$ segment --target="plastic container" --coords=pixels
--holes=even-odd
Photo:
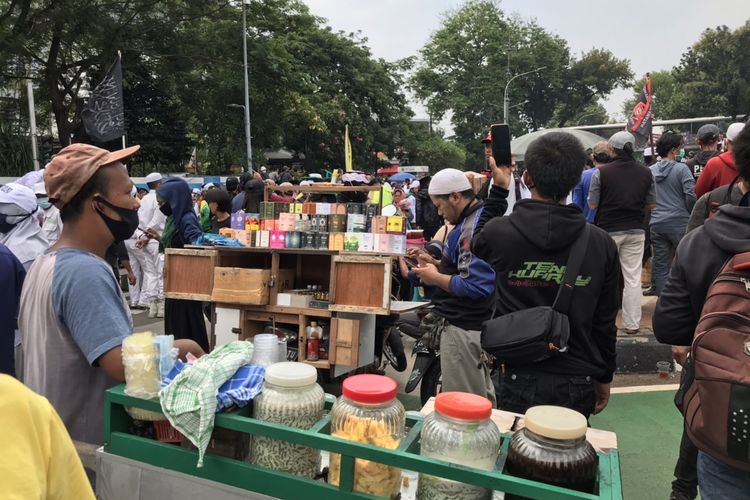
[[[515,476],[593,494],[595,488],[598,466],[598,457],[593,447],[586,439],[587,422],[585,417],[576,411],[556,406],[535,406],[526,411],[524,422],[525,427],[515,432],[510,444],[507,460],[507,471]]]
[[[122,343],[122,354],[126,385],[124,390],[126,394],[144,399],[152,399],[158,396],[161,381],[159,372],[157,347],[154,343],[154,336],[150,331],[141,333],[135,333],[125,338]]]
[[[425,419],[421,433],[420,455],[484,470],[492,470],[499,454],[501,437],[498,428],[490,418],[493,404],[486,398],[473,394],[458,392],[448,392],[437,395],[435,402],[435,411]],[[416,500],[430,500],[491,499],[492,490],[420,473]]]
[[[260,420],[308,430],[323,417],[325,398],[324,390],[317,384],[317,372],[315,368],[303,363],[283,362],[269,366],[266,370],[263,391],[253,402],[253,417]],[[320,451],[315,449],[265,437],[255,436],[252,443],[251,461],[256,465],[313,479],[320,471]]]
[[[342,395],[334,404],[331,410],[331,436],[388,449],[396,449],[404,435],[405,427],[405,411],[403,405],[396,399],[397,385],[395,381],[385,376],[369,374],[351,376],[343,382]],[[361,459],[356,459],[354,471],[354,491],[384,497],[396,497],[400,491],[401,471],[397,468]],[[339,485],[340,455],[331,453],[330,462],[329,483]]]
[[[278,360],[278,337],[274,334],[258,334],[253,337],[254,349],[251,364],[261,366],[265,368],[277,362]]]

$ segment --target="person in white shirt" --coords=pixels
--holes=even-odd
[[[51,246],[55,244],[59,238],[62,232],[63,226],[60,214],[59,209],[50,202],[47,194],[44,182],[40,181],[34,185],[34,192],[37,198],[37,202],[40,209],[39,213],[41,226],[43,235]]]
[[[144,233],[149,229],[162,233],[166,217],[159,209],[155,191],[161,186],[163,178],[159,172],[152,172],[145,177],[149,192],[141,200],[138,212],[139,220],[139,227],[132,238],[126,243],[131,259],[131,263],[138,279],[137,265],[140,271],[141,278],[131,290],[131,305],[134,301],[139,306],[145,306],[149,308],[148,318],[163,317],[164,309],[163,286],[162,282],[163,262],[159,252],[159,244],[157,240],[147,238]],[[134,260],[136,265],[132,265]]]

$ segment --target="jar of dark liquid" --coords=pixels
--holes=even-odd
[[[589,493],[594,493],[598,468],[598,457],[593,447],[586,439],[587,422],[585,417],[576,411],[556,406],[537,406],[529,409],[525,414],[524,427],[514,433],[510,445],[507,460],[507,470],[511,475]],[[506,495],[506,498],[519,498]]]

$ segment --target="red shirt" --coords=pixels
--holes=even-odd
[[[738,174],[736,169],[733,155],[731,151],[728,151],[712,158],[708,162],[696,182],[695,189],[696,197],[700,198],[704,194],[722,186],[732,183],[736,178]]]

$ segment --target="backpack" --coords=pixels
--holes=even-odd
[[[686,367],[680,395],[677,402],[685,418],[685,426],[689,437],[698,448],[735,468],[750,471],[750,251],[732,256],[723,267],[709,288],[702,312],[695,331],[690,360]]]

